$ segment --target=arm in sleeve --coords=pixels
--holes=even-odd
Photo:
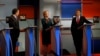
[[[9,20],[9,24],[14,28],[16,28],[16,24],[12,17],[10,17]]]
[[[84,17],[82,18],[84,18],[84,22],[89,23],[93,23],[89,21]]]
[[[74,18],[72,20],[71,27],[71,31],[72,33],[75,28],[74,22]]]
[[[46,22],[42,19],[41,18],[42,28],[45,28],[46,26]]]

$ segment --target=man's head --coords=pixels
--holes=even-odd
[[[43,11],[43,15],[44,17],[48,17],[49,16],[49,12],[47,11]]]
[[[76,16],[80,16],[81,14],[81,10],[77,9],[79,10],[76,10]]]
[[[18,16],[19,14],[19,9],[15,8],[12,10],[12,14]]]

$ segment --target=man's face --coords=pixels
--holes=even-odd
[[[19,10],[17,10],[16,15],[17,16],[19,16]]]
[[[76,16],[80,16],[81,14],[81,12],[80,11],[76,11]]]

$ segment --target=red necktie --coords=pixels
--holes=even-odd
[[[77,24],[79,24],[80,20],[78,16],[76,20]]]

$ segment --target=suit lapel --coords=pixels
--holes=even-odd
[[[74,20],[77,25],[76,17],[75,16],[75,20]]]
[[[82,20],[82,17],[80,15],[80,20],[78,24],[80,24]],[[76,18],[75,16],[75,21],[77,24]]]
[[[14,21],[17,22],[17,19],[12,15]]]

